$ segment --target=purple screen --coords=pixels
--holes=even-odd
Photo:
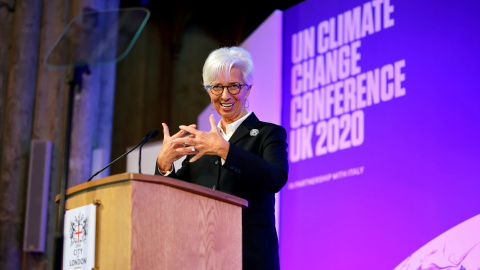
[[[305,1],[284,12],[282,122],[288,133],[290,170],[288,183],[281,192],[280,249],[282,269],[394,269],[416,251],[441,234],[480,213],[480,78],[480,1],[352,1]],[[471,234],[478,238],[479,229]]]

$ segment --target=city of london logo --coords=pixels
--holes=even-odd
[[[88,229],[88,220],[83,213],[79,213],[79,215],[74,217],[70,222],[69,236],[70,240],[70,244],[71,246],[75,244],[85,243],[87,239]]]

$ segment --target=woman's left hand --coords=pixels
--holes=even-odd
[[[174,139],[173,142],[178,143],[185,144],[185,147],[177,148],[176,151],[182,154],[186,155],[190,155],[195,154],[195,156],[190,159],[190,162],[194,162],[204,155],[217,155],[225,160],[227,156],[230,145],[221,135],[219,131],[216,126],[213,114],[209,118],[211,126],[211,130],[208,132],[204,132],[200,131],[195,128],[188,126],[183,125],[179,126],[180,129],[185,131],[194,136],[192,136]]]

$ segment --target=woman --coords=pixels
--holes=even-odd
[[[180,127],[181,131],[170,137],[168,126],[163,122],[164,138],[163,144],[157,159],[157,174],[173,177],[215,189],[246,199],[249,206],[243,210],[242,216],[243,254],[243,269],[279,269],[278,243],[274,217],[275,194],[286,184],[288,175],[286,132],[283,127],[273,124],[259,121],[253,112],[247,112],[248,97],[253,85],[253,64],[250,54],[240,47],[225,47],[213,51],[207,58],[203,68],[203,83],[210,96],[213,106],[222,118],[216,126],[213,115],[210,116],[211,131],[207,132],[198,131],[194,125]],[[172,162],[187,155],[179,170],[175,173]]]

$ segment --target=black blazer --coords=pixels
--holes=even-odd
[[[208,187],[240,197],[248,201],[248,207],[243,209],[242,215],[243,241],[243,269],[279,269],[278,242],[275,224],[274,206],[275,202],[275,194],[286,184],[288,176],[287,137],[285,128],[271,123],[262,122],[252,113],[237,129],[229,140],[230,148],[225,162],[222,167],[220,157],[216,156],[206,155],[192,163],[188,162],[191,156],[187,156],[178,172],[174,172],[169,176],[186,181]],[[157,167],[156,174],[160,174]],[[259,134],[254,134],[256,129]]]

